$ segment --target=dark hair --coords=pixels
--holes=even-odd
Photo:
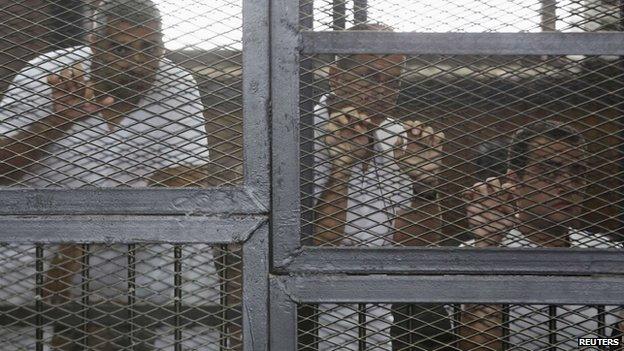
[[[561,122],[553,120],[548,120],[544,121],[538,121],[523,127],[514,134],[509,150],[508,163],[508,169],[518,171],[521,175],[523,170],[529,162],[530,145],[534,138],[538,137],[542,137],[575,145],[579,145],[584,147],[585,140],[578,130]]]
[[[392,27],[388,25],[381,23],[360,23],[346,29],[348,31],[375,31],[392,32],[394,31]],[[336,55],[336,63],[339,68],[343,70],[349,70],[354,68],[360,65],[359,63],[355,62],[351,59],[352,53],[347,55]]]
[[[102,38],[106,36],[106,30],[109,20],[114,19],[122,20],[136,25],[140,25],[152,21],[156,21],[161,22],[160,12],[152,0],[104,0],[99,2],[91,18],[91,32]]]
[[[501,136],[494,139],[482,142],[476,148],[478,154],[474,161],[476,170],[475,177],[482,181],[490,177],[495,177],[505,175],[507,168],[507,162],[508,148],[510,144],[510,138],[503,136]]]

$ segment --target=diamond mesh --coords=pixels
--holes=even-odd
[[[200,187],[240,184],[242,177],[242,4],[240,0],[221,0],[207,3],[190,0],[172,2],[167,0],[129,1],[122,15],[111,11],[111,15],[97,16],[97,1],[7,1],[0,2],[2,34],[0,38],[0,93],[2,97],[1,125],[3,154],[0,163],[0,179],[3,185],[14,187],[144,187],[150,184],[171,187],[189,186]],[[150,31],[143,33],[151,25],[150,7],[160,10],[163,43]],[[85,112],[74,111],[88,90],[87,83],[91,83],[96,102]],[[65,69],[76,68],[72,77],[60,75]],[[121,22],[105,21],[115,16],[123,17]],[[48,81],[55,73],[61,80],[54,83]]]
[[[309,54],[301,56],[301,162],[302,242],[306,245],[335,246],[457,246],[462,245],[528,247],[559,246],[611,248],[620,247],[621,155],[621,95],[623,75],[621,58],[609,56],[411,55],[345,55]],[[302,6],[302,27],[323,30],[345,28],[355,30],[393,31],[481,31],[541,31],[551,20],[559,31],[617,30],[619,11],[610,1],[540,2],[523,1],[369,2],[367,16],[355,15],[353,8],[359,2],[319,1]],[[562,140],[579,155],[557,149],[556,139],[540,126],[534,137],[545,137],[551,144],[525,148],[516,157],[527,162],[521,166],[508,165],[508,152],[513,149],[512,136],[522,128],[553,120],[583,137],[584,141]],[[343,4],[347,4],[344,25],[334,26]],[[488,186],[489,196],[479,197],[480,188]],[[505,184],[504,191],[495,192],[491,185]],[[425,19],[432,17],[439,26],[430,27]],[[519,171],[509,175],[507,169]]]
[[[142,244],[122,245],[85,244],[81,245],[41,246],[7,245],[0,250],[0,295],[3,302],[0,308],[0,347],[4,350],[46,349],[75,350],[86,347],[90,350],[126,350],[132,345],[138,350],[170,350],[174,349],[211,350],[242,350],[241,317],[242,275],[240,250],[223,246]]]
[[[608,338],[622,342],[622,308],[617,306],[549,305],[469,305],[453,304],[443,305],[421,304],[366,304],[342,304],[300,305],[298,311],[298,350],[402,350],[437,350],[587,350],[596,348],[578,346],[578,338]]]

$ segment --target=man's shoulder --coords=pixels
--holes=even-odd
[[[605,235],[596,233],[596,234],[586,231],[581,230],[571,229],[569,238],[571,247],[580,248],[622,248],[621,244],[614,241]]]
[[[188,69],[187,69],[167,58],[163,57],[160,62],[159,69],[157,74],[159,83],[171,87],[177,87],[181,89],[185,89],[182,87],[192,86],[196,86],[196,82],[192,72]]]

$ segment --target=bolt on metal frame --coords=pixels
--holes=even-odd
[[[62,243],[82,243],[84,248],[93,243],[128,244],[128,266],[129,288],[134,285],[134,243],[210,244],[242,243],[243,279],[244,286],[242,316],[244,350],[266,350],[268,346],[267,316],[269,253],[268,243],[269,173],[269,111],[270,107],[269,46],[269,1],[243,0],[243,46],[244,182],[242,186],[205,189],[144,188],[140,189],[0,189],[0,243],[23,244],[36,244],[36,294],[41,297],[43,281],[43,244]],[[43,331],[41,327],[55,312],[39,298],[34,302],[36,311],[24,310],[23,320],[34,318],[38,351],[43,348]],[[168,315],[151,316],[155,318],[169,318],[175,314],[176,326],[176,341],[180,340],[180,317],[185,318],[184,307],[177,303]],[[91,318],[89,310],[76,305],[77,316],[76,325],[86,325],[83,320]],[[179,245],[176,245],[176,296],[180,294],[179,283]],[[131,292],[128,299],[129,318],[138,318],[132,310],[136,303]],[[84,301],[88,280],[88,269],[82,269],[82,288]],[[84,255],[82,265],[88,267],[88,255]],[[124,310],[119,318],[127,318]]]

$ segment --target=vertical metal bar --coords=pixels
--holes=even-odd
[[[220,351],[223,351],[227,349],[228,333],[228,320],[227,316],[228,304],[228,300],[227,296],[228,290],[228,284],[227,277],[228,279],[227,268],[228,270],[227,253],[228,248],[227,245],[219,245],[219,249],[220,255],[217,259],[219,263],[220,275],[219,283],[220,305],[220,316],[221,322],[219,327],[220,331]]]
[[[291,300],[286,292],[282,282],[279,281],[279,277],[270,277],[270,301],[269,305],[270,311],[270,325],[269,329],[270,337],[270,350],[289,351],[296,351],[298,343],[297,332],[297,312],[296,303]]]
[[[134,323],[135,315],[136,289],[136,244],[128,244],[128,269],[127,273],[128,287],[127,312],[129,327],[129,334],[130,350],[134,351],[135,349]]]
[[[175,245],[174,248],[174,351],[182,351],[182,347],[181,343],[182,337],[181,323],[182,291],[181,287],[182,281],[181,273],[182,269],[182,250],[180,245]]]
[[[89,324],[90,319],[89,316],[89,311],[90,307],[89,302],[89,294],[90,272],[90,268],[89,264],[90,254],[89,252],[90,248],[90,244],[82,244],[82,254],[81,261],[82,265],[81,270],[81,295],[82,309],[81,313],[82,321],[82,347],[84,350],[88,350]]]
[[[355,0],[353,1],[354,11],[354,24],[356,25],[366,23],[368,20],[368,1],[366,0]]]
[[[35,263],[36,269],[36,289],[35,293],[36,299],[36,332],[35,330],[36,338],[36,351],[43,351],[43,303],[42,299],[44,278],[43,255],[43,246],[40,244],[36,244],[36,254],[35,252],[36,259]]]
[[[507,351],[510,347],[510,307],[508,304],[504,304],[502,308],[502,334],[503,338],[502,343],[502,351]]]
[[[413,318],[415,314],[415,305],[413,304],[407,304],[407,309],[406,309],[408,325],[408,335],[409,345],[414,345],[415,341],[415,332],[414,334],[415,327],[414,329],[415,325]]]
[[[301,205],[303,210],[302,217],[301,239],[303,245],[311,245],[312,243],[314,214],[312,210],[314,200],[311,195],[314,191],[314,144],[313,140],[314,136],[314,109],[315,101],[313,100],[314,66],[313,60],[310,58],[302,60],[300,64],[300,81],[301,87],[300,91],[301,123],[300,127],[301,149],[300,167],[301,171],[301,190],[302,198]],[[309,30],[313,29],[314,17],[314,1],[302,1],[299,12],[300,14],[300,25],[303,30]]]
[[[461,304],[453,304],[453,321],[452,319],[453,325],[452,323],[453,329],[453,336],[455,340],[454,345],[456,349],[459,349],[459,343],[461,340],[459,333],[460,333],[461,313],[462,313],[461,308]]]
[[[618,192],[620,196],[618,207],[619,219],[620,221],[618,231],[618,241],[624,241],[624,177],[620,174],[620,183]],[[619,141],[620,165],[620,173],[624,168],[624,114],[621,113],[624,108],[624,105],[620,101],[620,116],[618,121],[620,142]],[[624,32],[624,0],[619,0],[619,30]],[[619,61],[620,72],[619,81],[621,86],[624,86],[624,56],[620,56]]]
[[[268,326],[268,311],[269,289],[268,283],[269,265],[269,255],[268,224],[264,224],[254,232],[250,238],[243,245],[242,251],[243,273],[243,297],[242,301],[243,305],[242,313],[243,337],[244,351],[267,351],[269,331]]]
[[[361,303],[357,305],[358,307],[358,351],[366,351],[367,347],[366,346],[366,304]]]
[[[601,305],[595,306],[597,312],[598,312],[596,316],[598,326],[597,330],[600,338],[605,338],[607,337],[606,326],[606,313],[605,306]]]
[[[332,30],[344,30],[346,27],[346,0],[333,0],[332,11]]]
[[[550,345],[549,351],[557,351],[557,345],[556,347],[557,341],[557,307],[553,305],[548,305],[549,321],[548,325],[549,329],[549,347]]]
[[[557,6],[556,1],[558,0],[541,0],[541,10],[540,8],[541,19],[540,26],[542,31],[556,31],[556,10]]]
[[[245,186],[251,190],[262,206],[268,208],[270,203],[270,188],[269,165],[270,140],[269,119],[271,88],[270,52],[269,5],[269,0],[243,0],[243,31],[242,36],[243,42],[243,78],[242,91],[243,103],[243,142]]]
[[[301,234],[300,188],[299,115],[299,70],[300,54],[298,49],[299,41],[299,6],[298,1],[285,0],[272,0],[271,5],[271,78],[272,114],[272,193],[271,220],[272,226],[274,268],[286,265],[291,259],[291,254],[300,248]]]

